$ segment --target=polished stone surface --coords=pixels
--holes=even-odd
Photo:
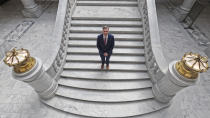
[[[56,96],[56,97],[50,100],[46,101],[49,105],[67,112],[69,112],[80,115],[90,116],[105,117],[111,117],[109,116],[116,117],[122,117],[137,116],[142,114],[140,113],[146,113],[149,111],[155,111],[163,107],[165,105],[160,103],[159,103],[152,99],[144,101],[129,102],[121,103],[120,104],[116,103],[106,104],[97,102],[89,102],[83,101],[67,98]]]
[[[106,1],[84,1],[78,0],[77,5],[82,6],[89,6],[87,5],[92,6],[137,6],[137,4],[138,6],[137,1],[134,0],[126,1],[113,0],[108,2]]]
[[[75,40],[74,39],[80,40],[81,39],[92,40],[96,40],[98,35],[100,34],[98,33],[71,33],[69,37],[70,37],[70,41],[71,39]],[[141,34],[113,34],[115,38],[115,40],[120,40],[131,41],[129,40],[135,41],[139,41],[143,39],[143,35]]]
[[[133,64],[141,63],[145,63],[145,57],[143,56],[128,56],[112,55],[111,58],[110,62],[113,63],[135,63]],[[82,55],[78,54],[80,55],[76,54],[78,55],[67,55],[67,57],[66,61],[71,62],[91,62],[95,63],[93,62],[99,63],[100,61],[100,56],[98,55]],[[120,57],[120,61],[119,59]]]
[[[16,41],[13,46],[21,47],[25,48],[29,50],[32,56],[41,58],[40,59],[44,62],[44,66],[48,65],[46,64],[49,57],[48,50],[49,52],[48,43],[50,46],[50,37],[53,29],[56,16],[57,7],[58,3],[56,2],[52,4],[43,14],[40,18],[36,19],[31,19],[23,17],[21,12],[22,6],[19,0],[11,0],[0,7],[0,41],[3,42],[6,35],[11,31],[19,24],[26,20],[32,21],[36,22],[29,30],[23,34],[21,38]],[[11,72],[12,68],[7,67],[1,60],[0,67],[0,118],[58,118],[64,118],[66,114],[60,114],[60,112],[52,110],[40,102],[40,99],[34,90],[28,85],[20,81],[14,80],[11,76]]]
[[[127,72],[125,73],[119,72],[115,71],[117,72],[110,71],[108,75],[107,72],[108,71],[89,71],[85,70],[75,71],[71,70],[69,73],[69,70],[64,70],[61,74],[62,77],[80,78],[87,79],[105,80],[128,80],[126,79],[130,80],[149,79],[149,76],[147,72],[137,72],[139,73],[133,72]]]
[[[72,20],[72,26],[98,26],[103,27],[101,26],[107,25],[111,27],[116,26],[122,27],[122,26],[124,27],[129,26],[134,27],[138,27],[142,26],[142,22],[136,21],[113,21],[97,20]]]
[[[133,49],[138,48],[144,48],[143,40],[142,42],[138,41],[131,41],[133,42],[129,41],[117,41],[116,39],[115,43],[115,47],[118,48],[135,48]],[[70,40],[69,43],[69,47],[96,47],[96,40]]]
[[[138,89],[126,91],[125,92],[123,88],[122,91],[114,90],[116,91],[105,90],[107,91],[99,90],[93,90],[76,88],[72,87],[68,87],[60,86],[56,93],[56,95],[63,96],[63,97],[75,99],[80,100],[96,102],[100,102],[106,104],[108,107],[108,103],[119,103],[119,104],[123,102],[127,102],[142,101],[153,98],[154,97],[152,92],[151,89],[151,88],[142,89]]]
[[[118,81],[114,80],[108,81],[110,80],[95,80],[79,78],[65,78],[61,77],[59,81],[59,84],[64,86],[68,86],[78,88],[88,89],[93,90],[125,90],[145,88],[151,88],[152,84],[150,80],[149,79],[141,80],[124,80]]]
[[[144,49],[140,49],[124,48],[114,48],[113,51],[113,55],[133,55],[137,56],[135,55],[140,55],[140,56],[144,55]],[[69,47],[68,52],[70,54],[93,54],[98,55],[98,53],[99,53],[97,48],[95,47]]]
[[[116,33],[125,34],[130,34],[128,33],[138,34],[143,32],[143,29],[142,28],[130,27],[132,28],[128,27],[111,27],[110,29],[110,33],[113,33],[118,34]],[[77,32],[85,33],[83,32],[88,33],[101,33],[102,28],[100,27],[92,27],[88,26],[90,27],[71,27],[70,29],[72,33],[76,32],[79,33]]]
[[[73,17],[86,17],[84,18],[90,17],[97,18],[101,18],[105,17],[106,18],[111,18],[109,17],[114,18],[140,18],[140,13],[139,15],[138,8],[136,7],[115,7],[117,6],[113,7],[109,6],[110,7],[102,6],[93,6],[95,7],[89,6],[78,6],[73,15]]]
[[[63,112],[53,109],[42,104],[39,99],[35,92],[28,86],[24,83],[15,80],[11,78],[11,68],[6,67],[2,62],[0,65],[0,117],[5,118],[86,118],[84,117],[71,114],[67,114]],[[200,82],[199,80],[198,85],[187,88],[180,92],[174,99],[174,101],[169,111],[164,110],[141,116],[130,117],[132,118],[163,118],[163,116],[170,118],[206,118],[207,114],[209,117],[209,109],[210,107],[209,102],[210,98],[209,94],[210,74],[209,70],[208,73],[202,74]],[[180,59],[186,51],[191,51],[198,52],[202,54],[203,48],[198,45],[183,29],[176,21],[163,5],[158,5],[158,16],[161,38],[164,54],[168,62],[169,62],[175,59]],[[147,73],[130,73],[108,72],[112,74],[106,76],[106,72],[91,72],[83,71],[83,76],[80,72],[70,71],[74,74],[71,75],[76,79],[70,81],[72,85],[86,87],[88,86],[80,83],[83,81],[80,81],[77,85],[78,79],[78,75],[81,75],[84,81],[88,81],[87,83],[91,84],[90,80],[97,84],[90,86],[91,85],[87,85],[91,88],[99,86],[97,89],[107,89],[110,86],[114,89],[122,89],[123,85],[125,90],[130,88],[134,89],[140,87],[148,87],[150,86],[148,82],[149,78]],[[52,31],[56,13],[57,3],[47,9],[47,11],[40,18],[35,20],[36,22],[35,24],[18,42],[19,45],[24,45],[25,48],[29,49],[33,56],[37,56],[44,62],[45,66],[49,66],[48,63],[50,49],[46,48],[52,43],[49,37]],[[20,23],[22,22],[23,18],[20,11],[22,6],[13,6],[10,2],[6,4],[9,6],[0,6],[0,30],[1,32],[0,37],[1,39],[13,29]],[[121,86],[116,86],[114,80],[120,77],[125,79],[129,78],[130,79],[134,78],[136,80],[129,83],[123,81]],[[89,77],[94,76],[100,77],[100,75],[105,75],[100,78],[96,78],[97,80],[106,79],[115,79],[108,82],[106,81],[103,83],[98,84],[93,79]],[[58,101],[59,99],[56,100],[55,101],[55,105],[63,104],[64,108],[68,101]],[[77,22],[79,22],[90,25],[92,23],[95,27],[94,21],[90,21],[86,23],[82,20]],[[121,22],[116,23],[115,21],[105,21],[111,24],[115,24],[119,25]],[[178,113],[173,116],[167,116],[167,112],[172,114],[176,112]],[[133,106],[132,108],[123,110],[123,112],[127,112],[133,109]],[[135,106],[141,106],[142,104],[133,103]],[[103,24],[96,21],[100,26]],[[66,76],[69,72],[64,71]],[[62,78],[60,83],[64,83],[68,81],[62,82]],[[104,86],[100,86],[100,85],[107,85],[107,88]],[[124,20],[121,25],[128,26],[123,24]],[[130,23],[129,25],[134,23],[129,21]],[[135,23],[140,25],[140,21],[139,23]],[[145,78],[139,78],[140,76]],[[139,83],[135,82],[139,80]],[[82,104],[81,107],[85,107]],[[163,112],[165,114],[162,116]],[[121,106],[117,108],[121,108]],[[138,109],[138,111],[142,109]],[[114,55],[113,58],[114,61]]]

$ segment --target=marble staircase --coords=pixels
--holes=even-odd
[[[145,62],[144,39],[142,18],[139,12],[137,0],[77,0],[76,7],[71,19],[71,26],[69,29],[69,37],[66,61],[62,72],[58,81],[59,87],[55,96],[55,97],[49,100],[43,100],[43,102],[55,109],[62,111],[67,112],[71,118],[126,118],[130,117],[135,118],[145,118],[144,115],[153,114],[168,106],[167,104],[163,104],[156,101],[152,92],[152,83],[149,76]],[[100,59],[96,45],[96,36],[101,33],[102,26],[107,25],[110,27],[110,31],[115,37],[115,48],[114,48],[109,71],[100,69]]]

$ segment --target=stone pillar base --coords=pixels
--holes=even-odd
[[[182,5],[179,6],[174,9],[173,12],[178,21],[181,22],[185,19],[188,14],[196,1],[197,0],[184,0],[182,4]]]
[[[176,93],[184,88],[189,86],[194,85],[197,79],[188,79],[184,77],[178,73],[175,67],[175,65],[177,61],[170,62],[168,70],[165,76],[155,84],[153,86],[153,92],[155,97],[157,101],[165,103],[170,102],[170,101]]]
[[[22,14],[26,17],[31,18],[36,18],[40,17],[43,11],[42,7],[39,5],[34,6],[36,7],[30,8],[25,8],[22,10]]]
[[[184,21],[184,20],[188,14],[189,12],[190,11],[186,11],[180,8],[181,7],[176,7],[173,11],[173,13],[178,21],[180,22]]]
[[[36,63],[34,67],[29,71],[24,73],[17,73],[13,71],[13,73],[12,74],[15,79],[27,83],[33,87],[35,91],[39,94],[40,97],[44,99],[48,99],[54,96],[55,93],[57,89],[58,85],[57,81],[53,79],[44,71],[43,66],[41,60],[36,58]]]
[[[152,90],[156,100],[163,103],[167,103],[174,97],[172,96],[168,96],[161,92],[158,87],[156,83],[154,86],[153,84]]]

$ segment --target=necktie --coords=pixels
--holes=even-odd
[[[107,41],[107,37],[105,36],[104,44],[106,45]]]

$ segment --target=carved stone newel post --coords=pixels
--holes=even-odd
[[[203,57],[198,54],[188,53],[186,53],[180,61],[174,61],[169,64],[169,67],[167,72],[166,75],[153,86],[153,92],[157,101],[166,103],[170,101],[176,93],[184,88],[189,86],[194,85],[199,78],[199,73],[206,72],[208,68],[208,61],[207,57]]]
[[[45,71],[43,67],[43,65],[40,59],[31,57],[28,51],[29,50],[23,49],[16,50],[14,47],[14,49],[6,53],[6,56],[4,60],[5,64],[6,64],[11,67],[13,67],[12,76],[17,80],[23,81],[23,82],[27,83],[33,87],[35,91],[39,94],[40,97],[44,99],[48,99],[52,97],[55,93],[57,89],[58,85],[56,81],[49,76]]]

